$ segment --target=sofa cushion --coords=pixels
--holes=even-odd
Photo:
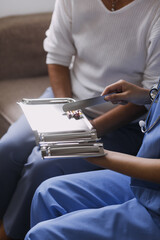
[[[22,100],[22,98],[38,98],[44,91],[49,85],[49,78],[47,77],[36,77],[34,78],[29,78],[21,79],[23,78],[15,79],[9,79],[1,80],[0,83],[0,137],[5,133],[10,125],[11,124],[18,119],[22,112],[20,108],[16,102]]]
[[[45,33],[49,26],[51,18],[51,13],[36,13],[36,14],[5,17],[0,19],[0,79],[7,79],[24,78],[38,76],[47,75],[47,68],[45,62],[45,58],[46,54],[43,48],[43,41],[45,37]]]

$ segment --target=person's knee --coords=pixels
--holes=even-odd
[[[58,196],[59,195],[63,194],[65,191],[65,177],[63,176],[59,176],[57,177],[51,178],[44,181],[43,181],[37,189],[36,191],[36,195],[43,194],[45,196],[50,194],[54,199],[54,195]]]
[[[11,125],[7,133],[1,138],[0,143],[0,158],[11,163],[14,163],[18,165],[23,165],[26,163],[27,159],[30,154],[32,150],[35,145],[35,139],[31,130],[29,129],[28,131],[27,127],[24,127],[22,126],[20,128],[18,122]],[[21,130],[22,128],[26,130],[22,131]],[[21,125],[23,125],[25,126],[26,125],[21,123]]]
[[[26,182],[28,178],[28,183],[29,181],[32,185],[36,185],[36,187],[38,183],[38,186],[41,182],[47,178],[47,174],[43,172],[45,171],[45,170],[43,162],[37,161],[33,162],[35,161],[31,162],[26,164],[25,165],[23,169],[23,174],[22,172],[23,177],[21,178],[25,179]],[[44,176],[45,174],[45,178]]]
[[[61,164],[59,164],[57,160],[45,160],[42,158],[40,150],[39,151],[38,147],[35,147],[32,153],[28,159],[28,160],[27,164],[25,164],[22,175],[23,175],[23,178],[28,179],[28,181],[32,183],[34,185],[38,186],[44,181],[50,178],[65,174],[64,173]],[[52,181],[54,181],[53,179]]]
[[[51,178],[46,180],[39,185],[34,194],[34,196],[32,202],[32,209],[36,209],[37,212],[37,206],[41,206],[42,208],[46,206],[47,206],[48,210],[50,208],[52,209],[52,213],[55,212],[54,216],[59,216],[65,214],[66,212],[64,209],[66,202],[68,202],[68,198],[70,198],[70,195],[67,190],[68,189],[65,181],[65,177],[61,176],[53,178]]]
[[[42,234],[44,232],[43,225],[44,224],[40,223],[38,224],[32,228],[31,229],[26,235],[24,240],[34,240],[44,239],[46,238],[42,238],[44,237],[44,233],[42,237]]]
[[[60,240],[64,239],[64,234],[62,233],[64,228],[64,226],[62,230],[61,226],[56,226],[58,225],[53,222],[55,221],[51,219],[51,220],[44,221],[37,224],[32,228],[30,230],[26,235],[24,240],[38,240],[42,239],[49,240],[59,239]],[[66,235],[66,239],[70,239],[67,237]]]

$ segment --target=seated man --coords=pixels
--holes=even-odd
[[[106,150],[104,157],[88,158],[87,160],[92,163],[104,168],[109,169],[85,173],[80,173],[53,178],[49,179],[42,183],[35,193],[32,204],[31,215],[31,229],[26,236],[24,240],[37,240],[41,239],[45,240],[65,240],[125,240],[159,240],[160,234],[160,209],[159,205],[160,199],[160,121],[160,84],[159,89],[148,115],[146,122],[142,127],[146,126],[144,138],[142,145],[136,157],[131,155]],[[135,103],[144,104],[149,102],[149,91],[124,81],[120,81],[106,88],[103,94],[113,92],[119,92],[105,98],[108,101],[124,104],[129,101]]]

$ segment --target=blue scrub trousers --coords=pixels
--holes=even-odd
[[[30,226],[30,219],[29,221],[31,201],[36,188],[45,180],[49,178],[61,175],[96,170],[97,166],[87,162],[83,159],[78,158],[74,159],[54,159],[44,160],[41,158],[41,154],[35,142],[35,138],[31,129],[25,117],[23,115],[19,120],[10,127],[8,131],[0,140],[0,187],[1,191],[0,208],[0,219],[3,219],[4,228],[8,236],[20,239],[24,237]],[[101,139],[104,144],[104,148],[136,155],[137,152],[141,144],[143,136],[137,123],[133,124],[130,124],[118,130],[106,135]],[[51,88],[48,88],[41,97],[44,98],[49,98],[54,97]]]
[[[130,240],[160,240],[160,230],[154,222],[150,213],[143,205],[138,202],[130,188],[130,178],[121,174],[107,170],[99,170],[92,172],[75,174],[57,177],[53,179],[46,180],[37,190],[33,199],[31,213],[31,229],[26,236],[24,240],[37,240],[41,239],[46,240]]]

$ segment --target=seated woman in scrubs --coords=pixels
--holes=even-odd
[[[144,137],[142,145],[136,157],[131,155],[105,150],[105,156],[101,157],[89,158],[86,160],[104,168],[104,170],[99,170],[92,172],[74,174],[52,178],[43,182],[37,190],[32,201],[31,216],[31,229],[26,236],[24,240],[37,240],[41,239],[46,240],[133,240],[160,240],[160,86],[158,86],[156,96],[149,111],[148,116],[145,123],[141,121],[141,126],[144,132]],[[103,94],[118,92],[106,97],[106,100],[114,103],[127,104],[129,101],[137,104],[145,104],[150,102],[149,91],[122,80],[109,86],[104,90]]]

